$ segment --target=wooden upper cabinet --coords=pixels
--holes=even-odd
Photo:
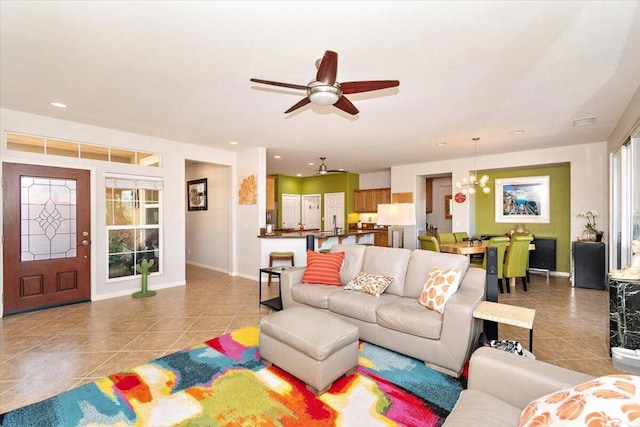
[[[266,211],[275,210],[275,178],[267,177],[266,184]]]
[[[426,213],[432,213],[433,211],[433,179],[427,178],[426,181]]]
[[[354,190],[354,202],[355,212],[360,213],[373,213],[377,212],[377,205],[383,203],[390,203],[391,195],[391,188],[383,188],[382,189]]]

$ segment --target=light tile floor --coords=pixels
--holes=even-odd
[[[272,310],[258,305],[258,287],[257,282],[187,265],[187,286],[160,290],[156,296],[144,299],[134,299],[128,296],[9,316],[0,320],[0,413],[38,401],[72,388],[242,327],[256,323]],[[534,352],[539,359],[594,375],[601,375],[616,372],[608,355],[608,292],[571,288],[567,278],[552,278],[548,284],[544,276],[532,275],[532,283],[525,295],[520,284],[511,294],[500,295],[500,302],[536,309],[534,336]],[[528,330],[499,325],[500,339],[516,339],[528,344]],[[268,289],[263,279],[263,299],[275,296],[277,281]]]

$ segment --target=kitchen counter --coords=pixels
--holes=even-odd
[[[346,239],[354,235],[355,244],[358,244],[363,236],[368,236],[376,232],[385,230],[374,230],[376,229],[367,230],[359,229],[355,230],[339,231],[337,234],[332,231],[323,231],[325,232],[311,230],[307,231],[303,230],[295,231],[277,231],[272,235],[261,234],[257,238],[272,239],[289,239],[306,238],[308,236],[313,236],[317,239],[318,243],[317,247],[320,248],[324,242],[332,238],[337,238],[338,243],[342,243]]]
[[[375,232],[384,230],[369,229],[365,230],[359,230],[352,230],[342,231],[336,234],[330,231],[324,232],[309,230],[287,231],[277,231],[272,235],[267,235],[263,233],[257,236],[260,242],[261,261],[261,265],[265,266],[268,265],[269,253],[273,251],[289,251],[294,253],[295,266],[306,266],[307,236],[313,236],[314,244],[314,249],[317,251],[330,249],[335,244],[373,244]]]

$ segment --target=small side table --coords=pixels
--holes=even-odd
[[[493,302],[484,301],[473,311],[473,317],[476,318],[529,329],[530,333],[529,342],[529,350],[533,352],[533,326],[535,315],[535,310],[526,308]],[[497,339],[497,337],[488,337],[491,339]]]
[[[288,268],[292,268],[289,266],[276,266],[274,267],[267,267],[259,269],[259,304],[264,305],[268,307],[278,311],[282,310],[281,290],[280,283],[280,278],[282,271]],[[272,274],[278,277],[278,296],[267,300],[262,300],[262,274],[269,274],[270,279]]]

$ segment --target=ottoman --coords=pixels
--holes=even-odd
[[[359,340],[359,331],[357,327],[335,316],[306,307],[292,307],[262,318],[260,323],[259,342],[259,350],[265,364],[273,364],[305,382],[307,388],[318,396],[328,390],[336,379],[354,370],[358,364]]]

